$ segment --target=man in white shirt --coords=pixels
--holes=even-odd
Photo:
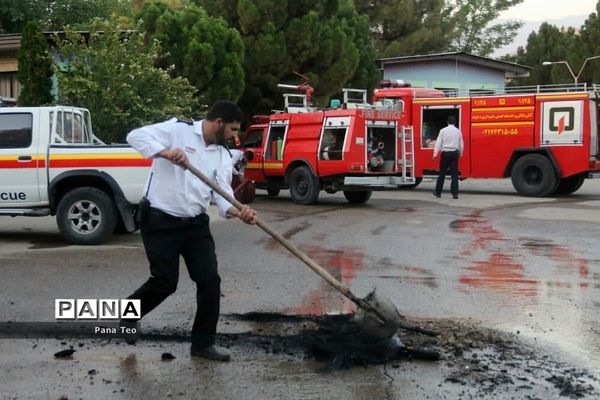
[[[191,355],[219,361],[228,361],[230,356],[214,347],[220,307],[220,277],[218,273],[214,241],[209,228],[209,218],[206,212],[213,195],[221,216],[228,218],[237,217],[249,225],[256,222],[256,212],[246,206],[238,210],[185,168],[186,162],[194,165],[231,194],[232,162],[224,143],[239,130],[243,115],[236,104],[226,101],[218,101],[208,110],[206,118],[200,121],[175,119],[135,129],[127,136],[128,143],[146,157],[153,159],[151,173],[145,188],[145,197],[149,203],[144,209],[140,229],[147,257],[150,263],[151,277],[128,298],[140,299],[142,316],[148,313],[176,290],[179,274],[179,257],[183,255],[190,277],[197,285],[197,310],[192,330]],[[121,320],[123,326],[137,326],[137,321]],[[134,343],[137,336],[125,338],[128,343]]]
[[[454,199],[458,199],[458,161],[464,150],[464,145],[462,133],[456,126],[456,118],[452,115],[447,118],[448,126],[440,130],[440,132],[436,141],[433,156],[434,160],[441,152],[440,166],[439,174],[437,180],[435,189],[433,195],[439,198],[442,192],[446,174],[449,169],[451,176],[451,192]]]

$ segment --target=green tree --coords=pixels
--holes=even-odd
[[[53,0],[1,0],[0,5],[0,33],[21,33],[28,21],[36,21],[42,24],[43,30],[62,30],[65,25],[71,25],[83,29],[87,29],[90,20],[96,17],[107,18],[116,18],[120,16],[130,16],[131,0],[63,0],[59,1]]]
[[[33,4],[31,3],[38,3],[40,0],[2,0],[0,3],[0,33],[21,33],[28,21],[34,20],[38,20],[34,13],[35,8],[32,8]]]
[[[158,40],[165,51],[158,65],[165,68],[171,66],[173,75],[185,77],[198,89],[200,102],[210,104],[219,99],[238,100],[244,89],[244,73],[243,69],[244,47],[240,34],[234,29],[229,27],[223,19],[208,16],[204,9],[192,4],[182,7],[170,5],[163,1],[154,1],[145,3],[140,15],[143,21],[143,27],[150,37]]]
[[[579,53],[579,60],[581,64],[586,58],[600,55],[600,0],[596,6],[596,11],[591,13],[581,28],[579,37],[580,45],[576,47]],[[585,66],[580,80],[582,82],[600,82],[600,59],[589,60],[590,64]]]
[[[21,47],[17,54],[17,58],[19,67],[17,77],[22,86],[18,100],[19,106],[35,106],[48,104],[52,102],[53,98],[51,92],[52,88],[53,60],[49,52],[47,42],[43,35],[41,27],[37,22],[31,21],[25,27],[21,41]]]
[[[105,141],[123,141],[126,135],[132,128],[177,115],[189,115],[199,107],[194,97],[195,88],[183,77],[171,78],[168,71],[155,67],[159,52],[158,44],[152,41],[147,43],[143,34],[139,30],[131,31],[124,31],[104,20],[96,20],[92,22],[89,36],[84,36],[69,28],[64,39],[57,39],[59,52],[63,63],[58,71],[59,103],[85,107],[91,112],[96,134]]]
[[[573,79],[565,65],[556,65],[546,66],[542,64],[547,61],[566,61],[572,66],[580,64],[580,56],[576,50],[579,42],[575,29],[571,28],[567,29],[560,29],[553,25],[547,23],[543,23],[537,32],[533,32],[529,35],[526,47],[524,48],[520,47],[513,61],[523,65],[527,65],[532,67],[529,78],[519,78],[512,84],[525,85],[541,85],[563,83],[572,83]]]
[[[420,54],[443,51],[447,51],[455,35],[449,23],[444,0],[355,0],[359,13],[369,16],[377,56],[382,58]]]
[[[513,21],[498,23],[492,23],[497,19],[501,12],[523,2],[523,0],[448,0],[450,21],[454,29],[454,38],[450,48],[454,51],[461,51],[482,56],[489,56],[496,50],[512,42],[517,30],[522,26],[523,22]]]
[[[316,103],[323,105],[329,97],[340,92],[341,88],[349,84],[364,88],[373,87],[379,75],[374,62],[374,54],[370,39],[368,20],[357,12],[353,0],[195,0],[212,15],[225,17],[242,35],[246,51],[244,67],[246,82],[246,88],[239,102],[247,113],[263,113],[282,106],[282,93],[277,87],[278,83],[300,83],[292,71],[297,71],[309,77],[311,85],[316,89]]]

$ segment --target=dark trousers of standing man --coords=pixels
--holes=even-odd
[[[192,331],[192,346],[203,347],[214,344],[220,309],[220,277],[218,273],[214,241],[210,232],[208,215],[202,214],[193,218],[177,218],[152,207],[141,223],[141,233],[147,257],[150,263],[151,277],[128,298],[140,300],[142,317],[151,311],[176,290],[179,276],[179,259],[182,255],[191,279],[197,284],[197,309]]]
[[[453,151],[442,151],[441,155],[440,164],[440,169],[436,184],[436,188],[435,190],[438,195],[442,193],[444,183],[447,171],[449,170],[451,177],[451,192],[454,198],[458,198],[458,168],[459,150]]]

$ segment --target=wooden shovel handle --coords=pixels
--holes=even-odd
[[[349,288],[339,281],[302,251],[296,246],[272,228],[259,218],[257,218],[256,224],[264,231],[312,269],[316,273],[324,279],[333,287],[350,300],[359,306],[364,307],[363,302],[352,293]],[[224,198],[240,211],[243,205],[227,192],[221,188],[218,184],[209,178],[191,164],[187,163],[186,167],[190,172],[201,180],[213,190]]]

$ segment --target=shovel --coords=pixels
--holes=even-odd
[[[302,251],[263,221],[257,218],[256,224],[264,231],[307,265],[316,273],[324,279],[334,288],[358,306],[358,310],[355,316],[355,323],[366,333],[377,338],[388,338],[395,334],[399,328],[411,328],[403,322],[402,318],[395,306],[389,299],[377,293],[375,289],[364,298],[360,298],[353,294],[348,287],[339,281]],[[242,209],[243,205],[195,167],[187,163],[186,168],[194,175],[238,209]]]

